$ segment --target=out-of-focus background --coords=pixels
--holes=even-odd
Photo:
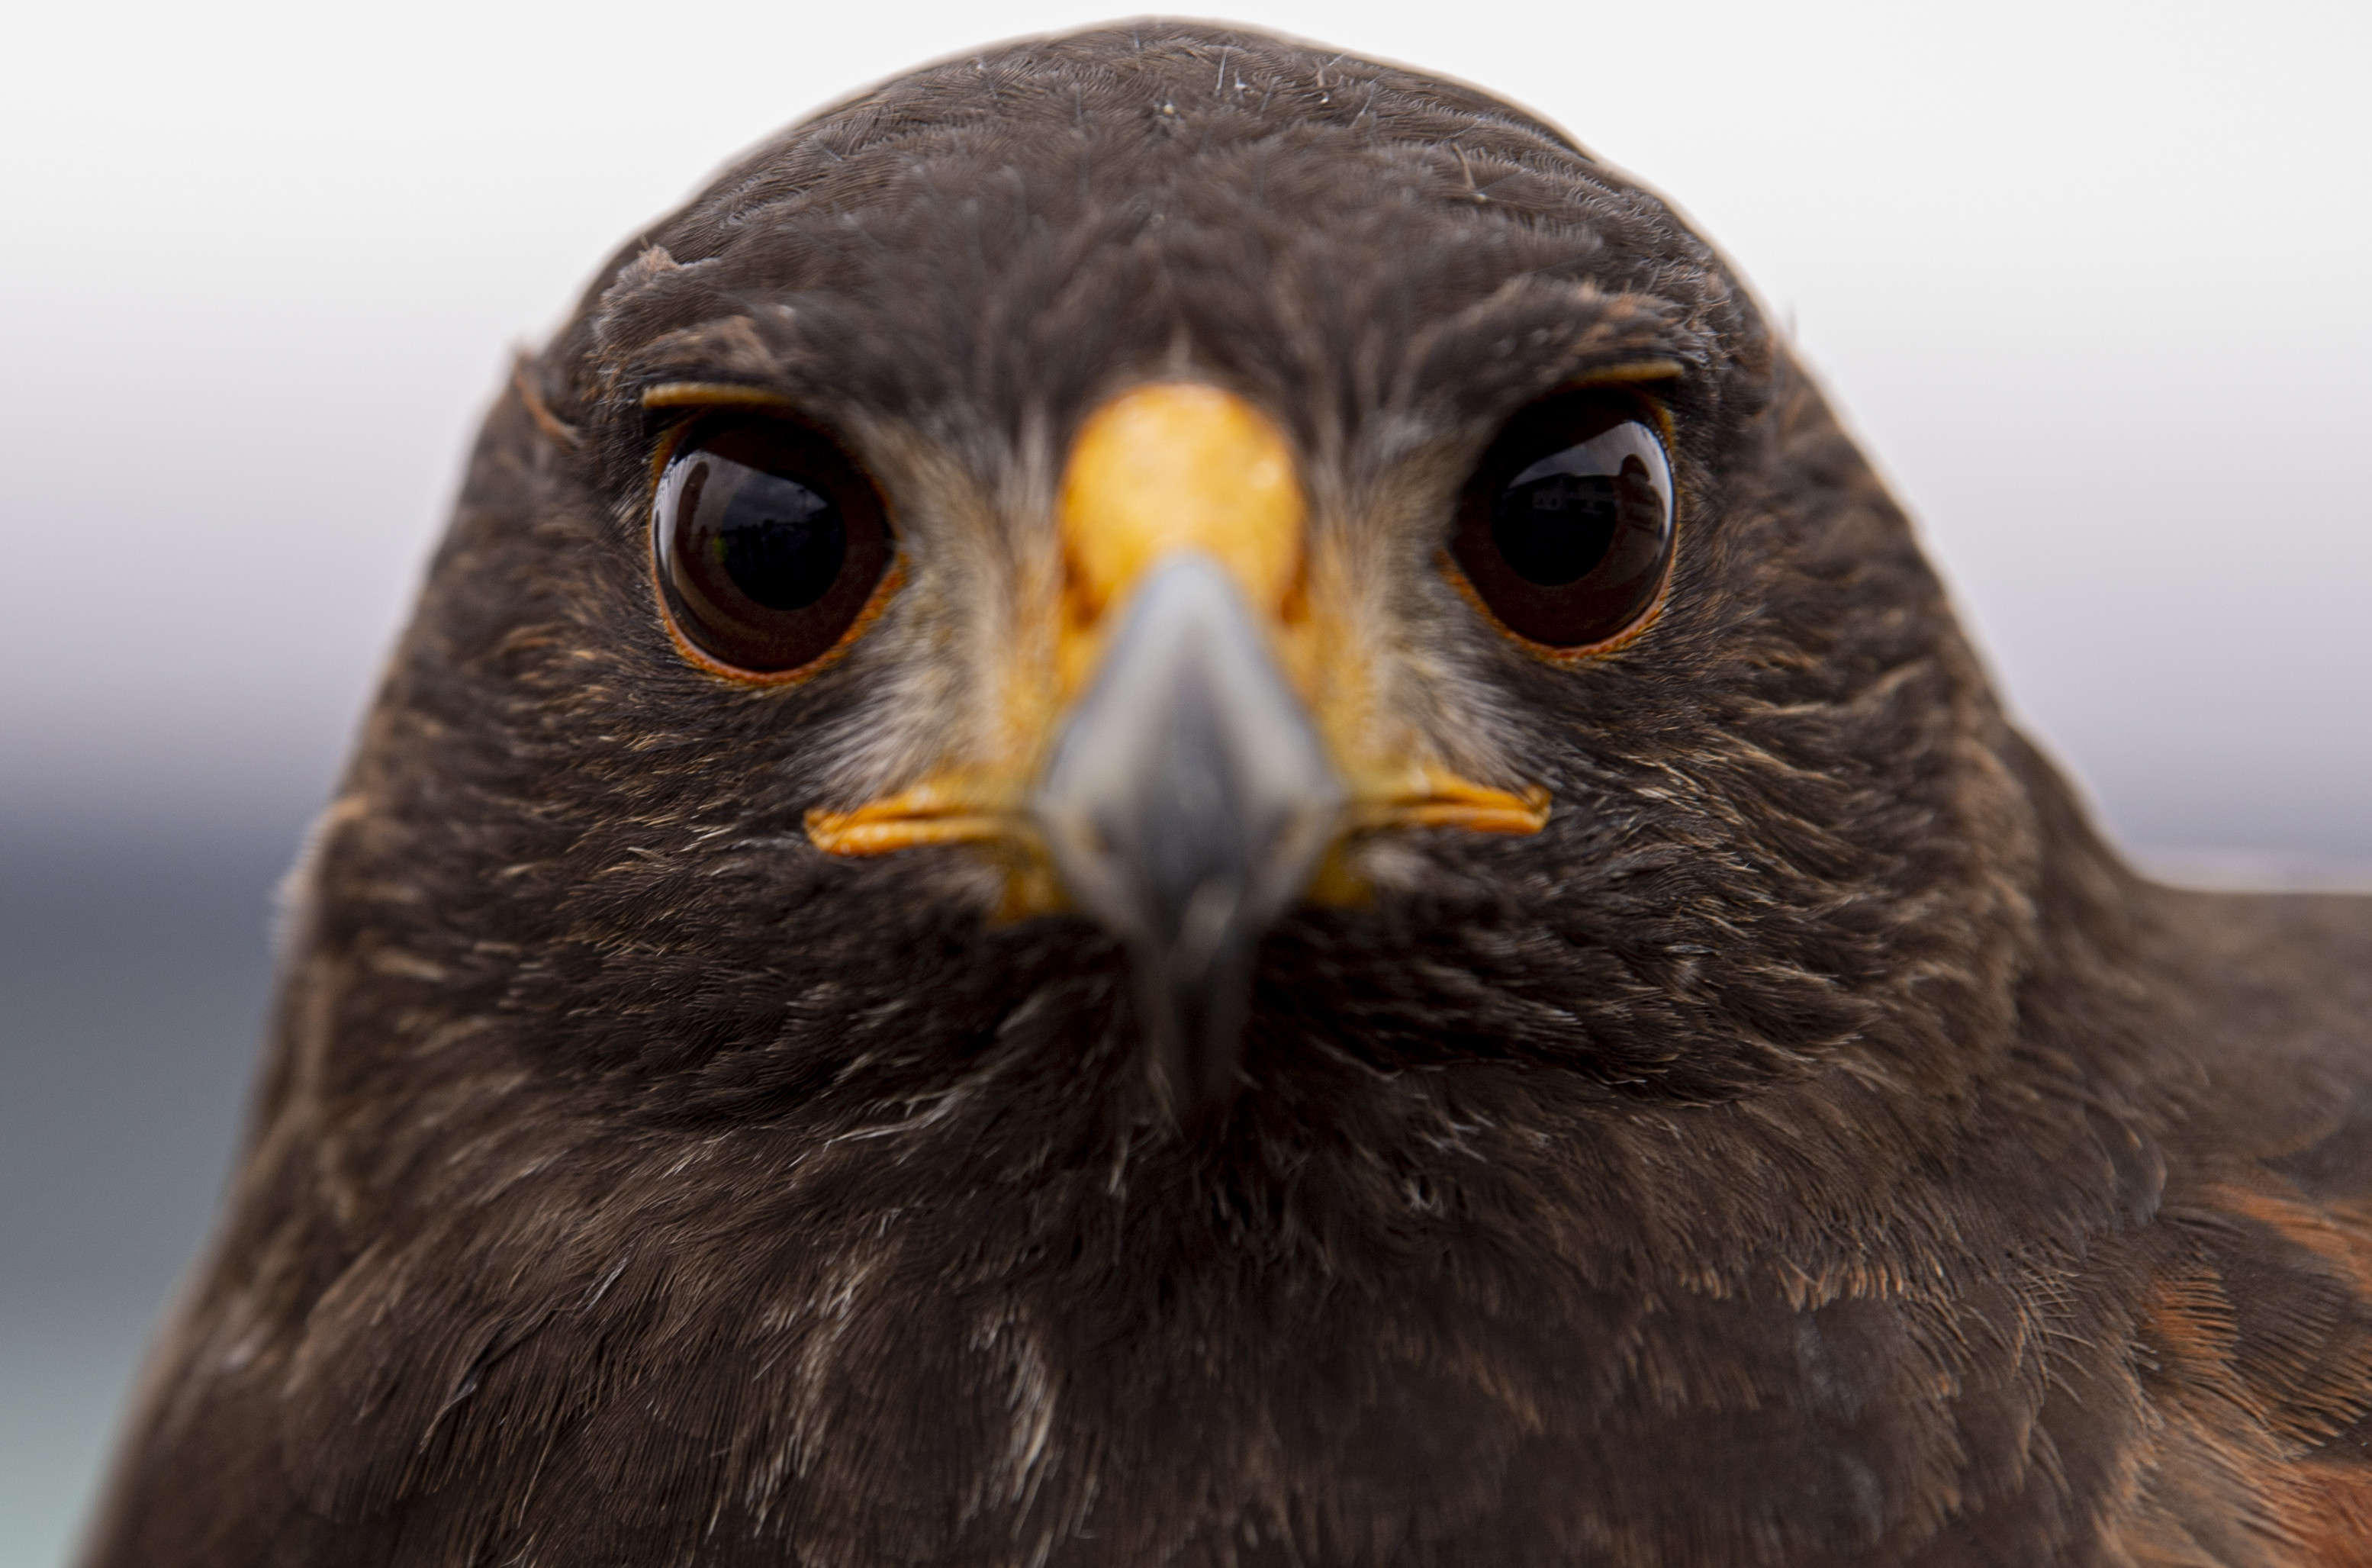
[[[735,151],[808,109],[928,57],[1109,14],[1068,0],[902,4],[426,0],[389,7],[133,3],[30,7],[11,18],[0,94],[0,1568],[52,1568],[68,1553],[143,1337],[203,1234],[235,1133],[267,990],[270,891],[329,783],[511,345],[549,331],[597,261]],[[2006,0],[1982,7],[1641,0],[1271,0],[1243,19],[1468,78],[1524,101],[1677,200],[1755,279],[1909,500],[2017,712],[2085,783],[2115,836],[2175,876],[2222,882],[2344,882],[2372,865],[2372,484],[2366,483],[2372,216],[2361,167],[2372,145],[2372,9],[2355,0],[2203,6],[2164,0]]]

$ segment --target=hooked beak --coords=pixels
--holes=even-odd
[[[1129,947],[1157,1079],[1174,1108],[1217,1099],[1232,1085],[1254,950],[1265,927],[1300,895],[1334,835],[1347,792],[1301,702],[1284,678],[1228,575],[1208,553],[1190,550],[1160,563],[1137,591],[1095,683],[1075,710],[1029,806],[1067,889]]]
[[[1026,636],[1004,659],[1005,706],[994,755],[956,756],[914,786],[845,812],[810,811],[808,836],[829,854],[866,855],[930,843],[984,841],[1006,854],[1010,913],[1074,907],[1095,917],[1127,947],[1154,1091],[1175,1119],[1234,1092],[1256,950],[1270,923],[1306,895],[1344,835],[1403,827],[1459,827],[1490,832],[1536,832],[1548,816],[1545,790],[1506,791],[1470,782],[1418,755],[1406,729],[1376,714],[1376,659],[1335,574],[1311,569],[1307,505],[1286,441],[1264,415],[1227,391],[1197,383],[1159,383],[1127,391],[1095,412],[1074,442],[1057,507],[1063,566],[1052,601],[1016,618]],[[1356,885],[1327,872],[1338,899]]]

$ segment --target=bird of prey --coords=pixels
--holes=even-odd
[[[96,1568],[336,1565],[2330,1565],[2372,1562],[2372,907],[2340,898],[2199,896],[2136,878],[2004,716],[1901,514],[1735,275],[1667,206],[1531,116],[1476,91],[1249,32],[1151,23],[1021,44],[920,70],[785,132],[621,251],[491,412],[418,609],[297,878],[273,1044],[220,1236],[157,1348],[87,1561]]]

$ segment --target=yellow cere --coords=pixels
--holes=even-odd
[[[1122,393],[1090,415],[1074,445],[1057,505],[1066,575],[1061,681],[1065,699],[1077,695],[1090,679],[1105,636],[1119,621],[1127,594],[1159,560],[1191,549],[1209,553],[1234,577],[1247,602],[1262,620],[1287,620],[1300,573],[1306,507],[1290,450],[1273,423],[1230,392],[1201,383],[1157,383]]]

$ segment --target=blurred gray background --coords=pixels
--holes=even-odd
[[[548,331],[599,259],[738,148],[808,109],[927,57],[1107,15],[1076,4],[456,4],[373,9],[289,5],[43,6],[12,17],[0,105],[0,445],[6,456],[0,625],[0,1568],[52,1568],[69,1550],[144,1335],[203,1236],[238,1125],[267,986],[270,891],[328,784],[511,344]],[[1840,4],[1277,0],[1245,19],[1464,77],[1524,101],[1676,199],[1756,280],[1913,508],[2015,707],[2087,785],[2113,834],[2169,875],[2227,883],[2360,881],[2372,859],[2372,499],[2366,479],[2372,225],[2362,166],[2372,148],[2372,6],[1997,3],[1981,9]]]

